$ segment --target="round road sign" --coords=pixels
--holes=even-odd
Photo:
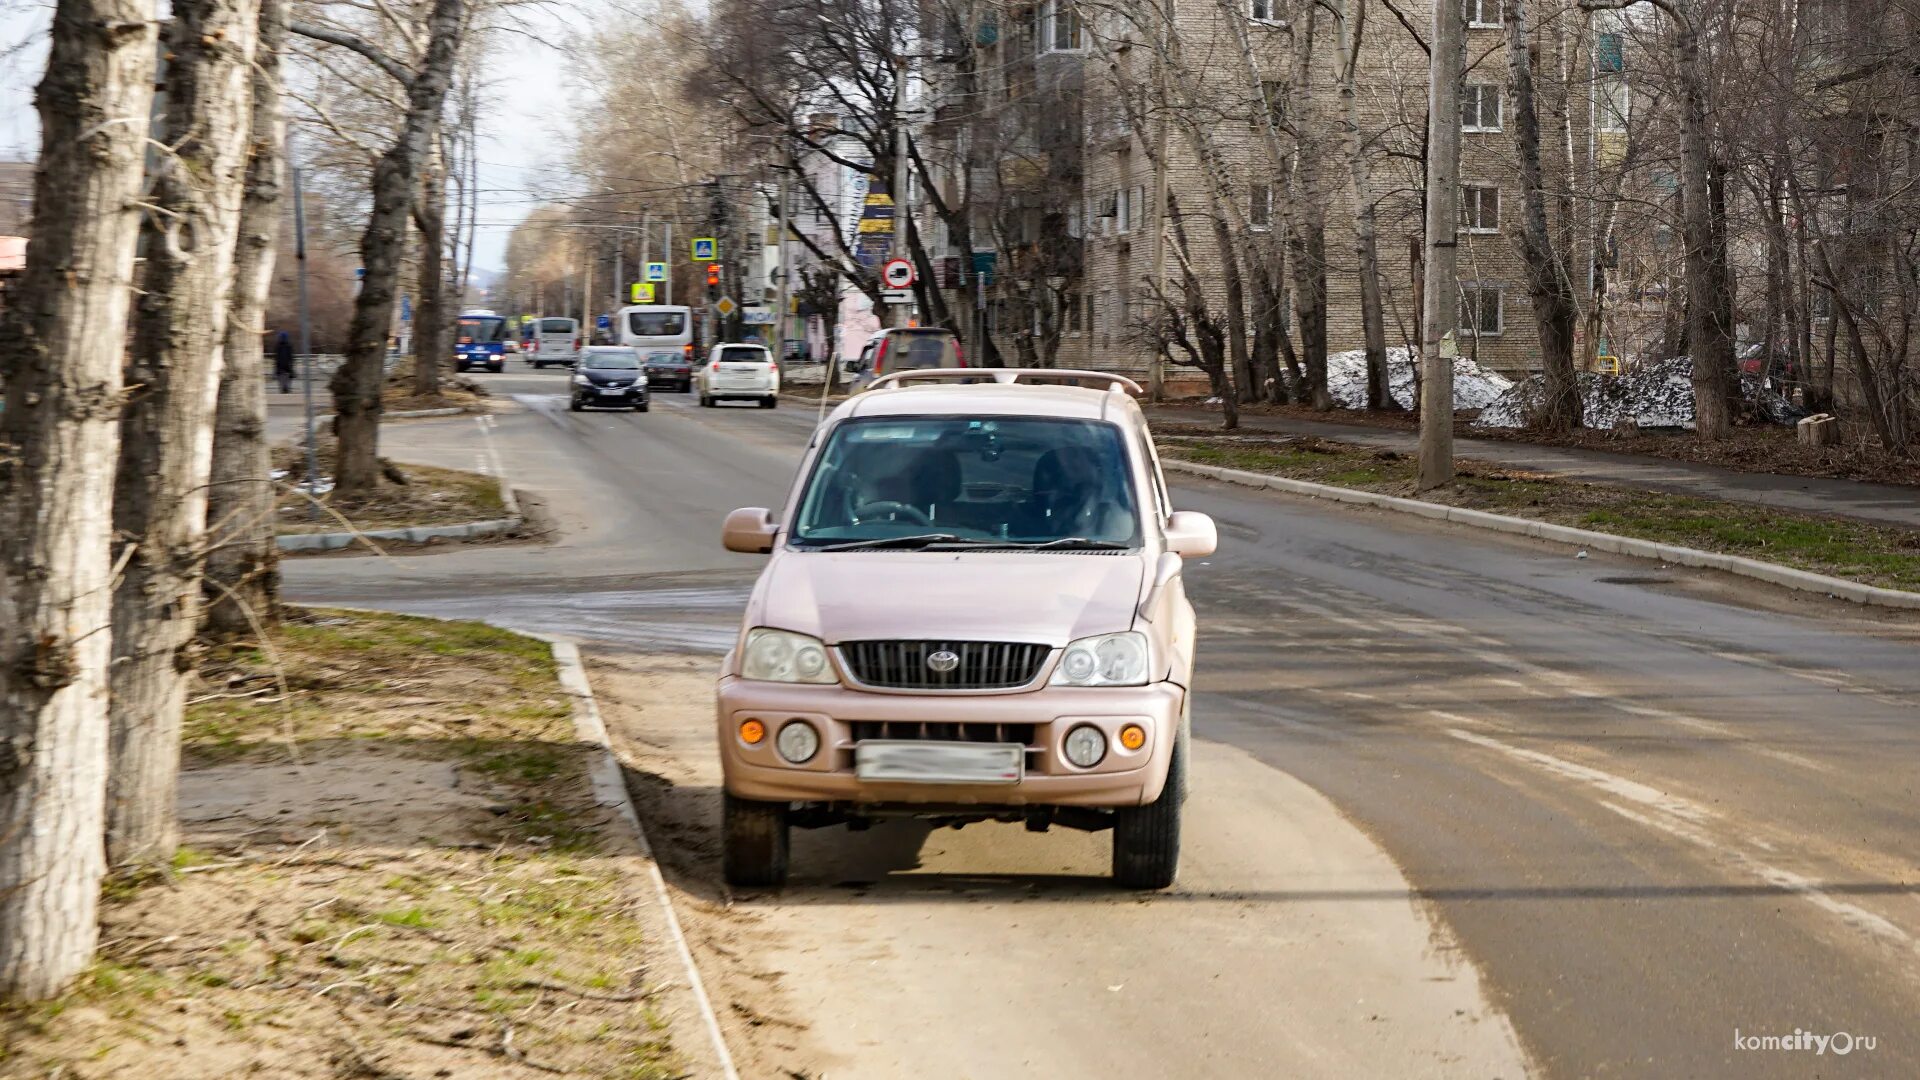
[[[916,275],[912,264],[904,258],[896,258],[888,261],[883,265],[882,273],[883,281],[889,288],[900,289],[908,288],[914,283]]]

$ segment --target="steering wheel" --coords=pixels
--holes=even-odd
[[[908,503],[890,500],[881,500],[858,505],[854,510],[852,515],[856,524],[871,518],[887,516],[896,521],[903,518],[914,524],[925,526],[932,524],[930,518],[918,508]]]

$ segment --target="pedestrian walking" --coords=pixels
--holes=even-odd
[[[285,394],[291,393],[295,371],[294,352],[288,334],[284,331],[279,333],[274,349],[274,370],[280,393]]]

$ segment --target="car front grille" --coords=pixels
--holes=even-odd
[[[1017,744],[1033,749],[1039,746],[1041,724],[1034,723],[880,721],[854,721],[849,724],[854,742],[869,740],[890,740]]]
[[[1011,689],[1031,684],[1051,650],[1046,644],[949,641],[934,640],[883,640],[846,642],[838,646],[843,660],[855,679],[868,686],[898,689],[939,690]],[[951,657],[951,667],[944,671],[936,670],[935,665]]]

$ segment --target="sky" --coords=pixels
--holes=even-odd
[[[503,270],[508,232],[544,198],[565,193],[576,104],[588,99],[574,77],[576,56],[590,29],[593,10],[585,3],[527,5],[521,8],[522,31],[494,34],[487,54],[480,157],[481,223],[476,242],[476,265],[482,269]],[[45,38],[52,8],[45,0],[0,0],[0,160],[29,160],[38,155],[38,126],[31,96],[45,65]]]

